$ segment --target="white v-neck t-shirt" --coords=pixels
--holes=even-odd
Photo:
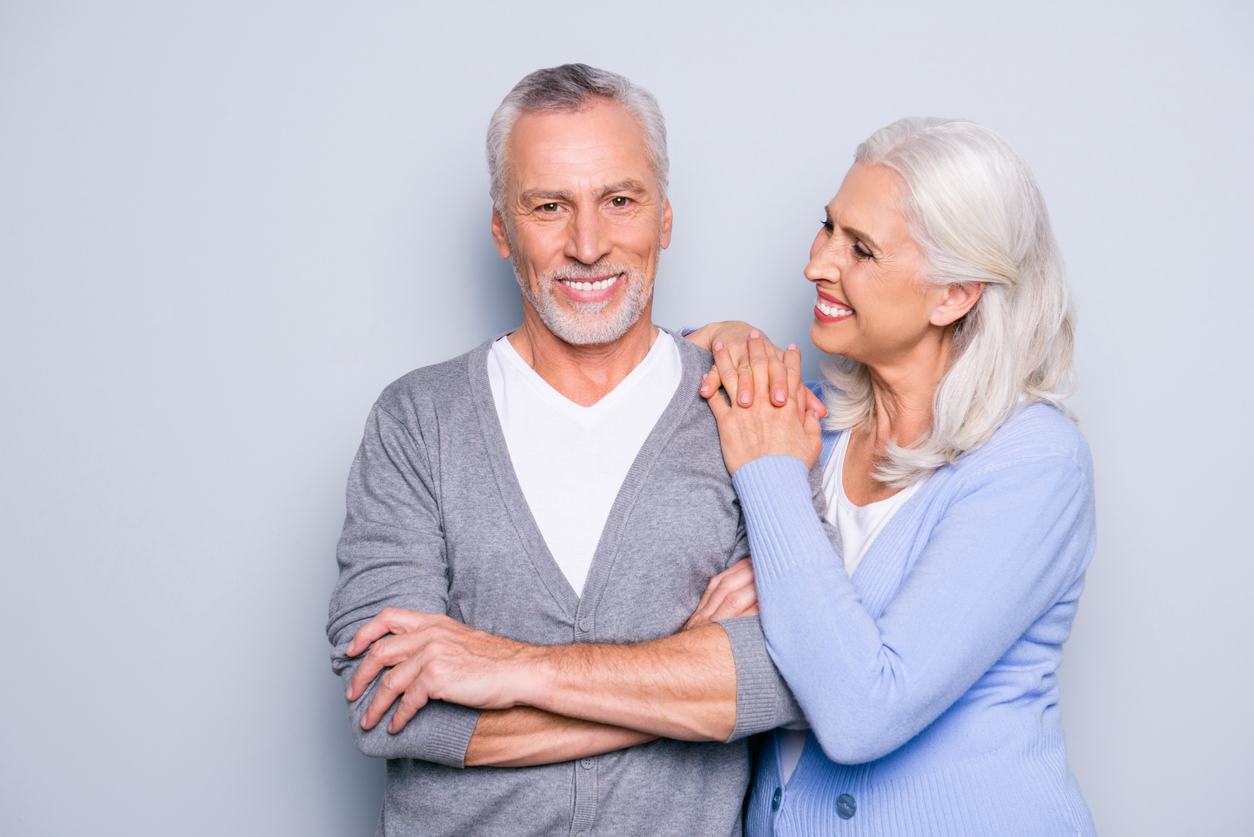
[[[674,395],[682,378],[682,361],[678,346],[670,335],[660,331],[646,357],[611,392],[589,408],[577,404],[556,391],[520,357],[506,336],[494,342],[488,353],[487,368],[491,391],[516,477],[543,539],[574,590],[580,595],[608,516],[622,484],[644,442]]]
[[[824,470],[823,487],[828,507],[826,516],[829,522],[837,526],[841,536],[842,560],[847,573],[851,578],[868,549],[896,512],[915,494],[926,478],[917,481],[888,498],[862,506],[856,506],[849,500],[843,488],[843,472],[850,434],[847,430],[842,434]],[[804,748],[807,733],[803,730],[781,730],[779,741],[781,765],[786,783],[798,764]]]

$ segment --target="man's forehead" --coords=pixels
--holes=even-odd
[[[509,169],[513,188],[522,191],[553,189],[604,189],[620,183],[644,184],[651,190],[656,189],[656,177],[649,159],[648,148],[643,128],[632,113],[617,103],[602,101],[578,111],[526,112],[516,120],[509,137]]]

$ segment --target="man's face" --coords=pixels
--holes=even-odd
[[[546,328],[568,344],[597,345],[618,340],[649,312],[659,252],[669,244],[672,218],[669,203],[661,199],[659,184],[648,158],[644,133],[638,121],[622,105],[600,101],[579,112],[525,113],[516,120],[510,134],[507,152],[508,171],[502,210],[493,212],[492,230],[499,254],[512,260],[522,292]]]

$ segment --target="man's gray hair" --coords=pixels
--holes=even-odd
[[[526,76],[508,93],[489,122],[486,147],[492,200],[497,209],[501,209],[508,172],[507,145],[511,129],[519,116],[532,112],[576,112],[592,105],[597,98],[619,103],[637,118],[645,134],[646,150],[664,200],[667,192],[669,166],[664,118],[653,95],[623,76],[579,63],[538,70]]]
[[[903,119],[876,132],[858,147],[854,164],[886,166],[898,180],[898,199],[925,260],[923,287],[940,288],[963,283],[985,282],[984,292],[968,313],[955,323],[950,365],[934,397],[932,425],[927,434],[906,449],[891,444],[877,472],[878,479],[893,485],[906,485],[983,444],[1004,421],[1025,405],[1041,400],[1059,407],[1072,388],[1073,314],[1065,271],[1040,190],[1026,162],[998,134],[969,121],[916,117]],[[855,427],[874,420],[875,407],[868,368],[856,361],[834,356],[827,365],[829,429]]]

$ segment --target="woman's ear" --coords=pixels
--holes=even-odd
[[[980,297],[986,284],[982,282],[965,283],[949,285],[944,291],[937,305],[933,310],[930,322],[937,326],[948,326],[962,317],[973,307]]]

